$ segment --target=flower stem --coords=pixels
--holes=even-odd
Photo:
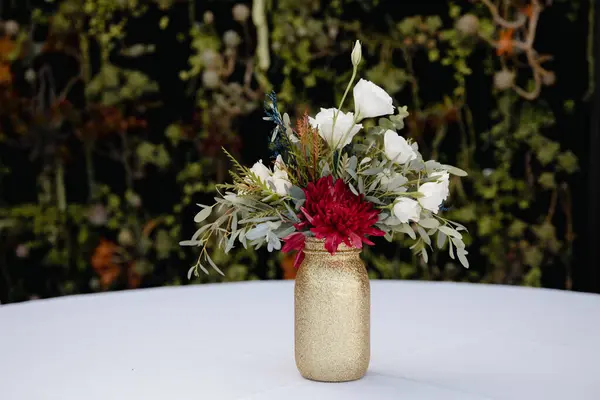
[[[95,175],[93,161],[93,142],[85,142],[85,162],[88,181],[88,189],[89,187],[88,200],[90,201],[95,199],[96,192]]]
[[[334,131],[336,121],[339,113],[343,105],[349,91],[356,77],[358,68],[359,67],[355,66],[353,68],[353,72],[350,80],[346,88],[337,110],[334,114],[332,125],[332,136]]]

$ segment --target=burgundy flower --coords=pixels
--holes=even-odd
[[[304,254],[303,250],[305,245],[305,235],[300,232],[295,232],[282,239],[286,242],[282,247],[281,252],[288,252],[294,250],[298,251],[294,263],[294,267],[296,268],[300,265],[304,258]]]
[[[356,196],[340,178],[334,184],[331,175],[320,179],[315,183],[309,183],[306,189],[303,189],[306,199],[299,215],[300,221],[295,227],[297,232],[284,239],[286,243],[281,251],[300,250],[296,261],[298,266],[303,257],[304,235],[300,232],[309,229],[317,239],[325,239],[325,249],[333,255],[342,243],[349,247],[362,248],[362,244],[374,245],[366,236],[383,236],[384,232],[372,226],[378,221],[379,211],[373,208],[372,203],[363,200],[363,196]]]

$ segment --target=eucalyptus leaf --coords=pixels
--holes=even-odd
[[[418,221],[418,224],[423,227],[425,228],[434,229],[440,226],[439,221],[434,218],[426,218]]]
[[[208,254],[209,253],[205,253],[207,261],[208,261],[212,268],[216,270],[220,275],[225,276],[223,272],[219,269]],[[209,272],[207,271],[206,271],[207,273]]]
[[[358,160],[356,156],[352,156],[348,161],[346,168],[350,170],[355,170],[357,166]]]
[[[468,173],[465,171],[459,168],[449,165],[443,165],[442,163],[442,168],[444,169],[451,174],[457,176],[461,177],[468,176]]]
[[[377,167],[373,168],[369,168],[359,173],[362,175],[370,176],[372,175],[376,175],[382,172],[384,168],[380,167]]]
[[[446,241],[447,235],[444,233],[440,231],[438,231],[437,234],[437,245],[438,249],[442,249]]]
[[[463,249],[465,248],[465,244],[464,243],[461,239],[451,238],[451,240],[457,249]]]
[[[360,175],[358,178],[358,191],[362,194],[364,194],[365,193],[364,182],[363,178]]]
[[[396,230],[396,231],[405,233],[411,237],[411,239],[416,240],[416,235],[413,228],[408,224],[404,224],[394,229]]]
[[[239,224],[247,224],[252,223],[250,224],[260,223],[268,221],[273,221],[280,220],[280,216],[268,216],[266,217],[253,218],[245,219],[239,221]]]
[[[366,200],[375,204],[380,205],[384,205],[384,203],[377,198],[373,196],[366,196],[365,199]]]
[[[391,226],[396,226],[402,224],[403,224],[397,217],[391,216],[384,221],[385,224]],[[412,228],[411,231],[412,233]]]
[[[359,196],[359,194],[355,187],[349,182],[348,184],[349,188],[351,191],[351,192],[357,196]]]
[[[294,199],[299,200],[304,200],[305,198],[305,194],[303,190],[297,186],[292,186],[289,191],[289,195]]]
[[[212,224],[206,224],[198,229],[194,234],[191,239],[193,241],[197,241],[200,236],[200,235],[210,228],[211,228]]]
[[[367,192],[371,192],[375,191],[375,190],[378,186],[380,182],[380,179],[378,178],[376,178],[369,186],[367,190]]]
[[[394,123],[389,119],[385,118],[380,118],[378,121],[378,125],[382,128],[386,130],[391,130],[395,131],[396,128]]]
[[[179,244],[181,246],[200,246],[201,244],[201,242],[196,240],[182,240],[184,241],[180,241]]]
[[[459,239],[462,239],[462,235],[454,229],[448,226],[449,225],[443,225],[445,226],[440,226],[438,229],[443,232],[449,236]]]
[[[246,234],[246,230],[245,229],[241,229],[239,234],[238,239],[242,245],[243,245],[246,250],[247,248]]]
[[[427,233],[421,226],[417,226],[417,232],[418,232],[420,236],[427,245],[431,245],[431,241],[430,238]]]
[[[194,218],[194,222],[197,223],[199,223],[203,221],[209,217],[212,212],[212,207],[210,207],[202,210],[198,213],[196,215]]]
[[[232,216],[232,220],[231,227],[232,232],[236,232],[237,231],[238,223],[238,214],[237,212],[233,212]]]
[[[188,270],[187,276],[188,280],[190,280],[192,276],[192,274],[195,274],[196,268],[197,267],[193,266]]]
[[[227,255],[229,252],[234,246],[235,241],[239,234],[239,231],[236,232],[232,234],[231,234],[229,238],[226,246],[224,250],[224,251]]]
[[[461,263],[465,268],[469,268],[469,264],[467,259],[465,255],[469,253],[462,248],[458,248],[457,250],[457,254],[458,258]]]

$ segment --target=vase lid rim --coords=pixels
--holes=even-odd
[[[305,241],[305,245],[304,252],[307,253],[313,253],[328,252],[325,248],[325,239],[318,239],[314,237],[307,237]],[[339,245],[339,246],[335,254],[340,253],[360,253],[363,248],[357,248],[349,247],[343,243]]]

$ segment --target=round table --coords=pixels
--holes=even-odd
[[[467,284],[390,281],[372,281],[371,362],[367,375],[359,381],[344,383],[320,383],[303,379],[296,370],[293,349],[293,281],[270,281],[186,286],[69,297],[0,306],[0,398],[8,400],[132,400],[139,399],[194,400],[391,399],[457,399],[600,400],[600,296],[539,289]]]

